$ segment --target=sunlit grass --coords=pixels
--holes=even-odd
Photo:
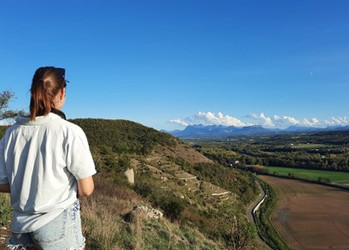
[[[275,174],[283,176],[292,176],[305,179],[313,180],[317,181],[320,178],[326,179],[330,180],[330,182],[341,184],[349,184],[349,172],[328,171],[324,170],[316,170],[306,169],[292,168],[280,167],[270,166],[266,166],[262,168],[268,169],[270,174]]]
[[[292,148],[299,149],[316,149],[320,148],[329,147],[329,145],[323,144],[315,144],[309,143],[306,143],[302,144],[296,144],[291,146]]]

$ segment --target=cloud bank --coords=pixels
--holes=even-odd
[[[244,119],[239,119],[230,115],[226,115],[219,111],[216,115],[214,112],[199,112],[193,116],[180,119],[174,119],[169,122],[185,127],[189,125],[199,124],[206,125],[215,125],[234,126],[239,127],[255,125],[260,125],[264,127],[271,128],[286,128],[290,126],[322,127],[333,126],[344,126],[349,125],[349,121],[347,117],[332,117],[327,120],[321,120],[315,117],[299,119],[295,117],[284,115],[278,115],[266,116],[263,112],[259,114],[250,114],[244,117]]]
[[[236,126],[239,127],[249,125],[249,124],[243,122],[237,118],[227,115],[222,114],[224,113],[219,112],[216,114],[212,112],[198,112],[197,114],[191,117],[187,117],[183,119],[175,119],[170,121],[171,123],[175,123],[184,126],[186,126],[195,124],[212,125]]]

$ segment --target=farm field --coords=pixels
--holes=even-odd
[[[324,148],[329,146],[325,144],[317,144],[303,143],[305,144],[301,144],[291,145],[291,148],[300,149],[307,149],[320,148]]]
[[[344,190],[322,185],[308,183],[291,179],[287,179],[270,176],[259,176],[259,178],[276,188],[279,198],[277,206],[272,214],[271,220],[275,228],[292,249],[348,249],[349,243],[349,215],[348,211],[349,203],[349,191]]]
[[[319,178],[326,179],[327,179],[334,183],[343,185],[344,184],[349,184],[349,172],[341,172],[333,171],[319,170],[303,169],[295,168],[279,167],[269,166],[265,166],[264,169],[268,169],[270,174],[276,173],[279,175],[285,176],[289,176],[289,174],[291,174],[295,177],[317,181]]]

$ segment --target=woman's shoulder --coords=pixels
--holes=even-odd
[[[79,135],[84,135],[85,137],[85,134],[82,128],[76,124],[70,121],[62,119],[61,122],[62,124],[69,132],[78,134]]]

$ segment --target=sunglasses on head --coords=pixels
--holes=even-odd
[[[56,68],[56,69],[63,78],[65,78],[65,69],[63,68]]]
[[[63,68],[56,68],[56,69],[61,76],[62,76],[64,80],[63,87],[66,87],[68,85],[66,83],[69,81],[65,80],[65,69]]]

